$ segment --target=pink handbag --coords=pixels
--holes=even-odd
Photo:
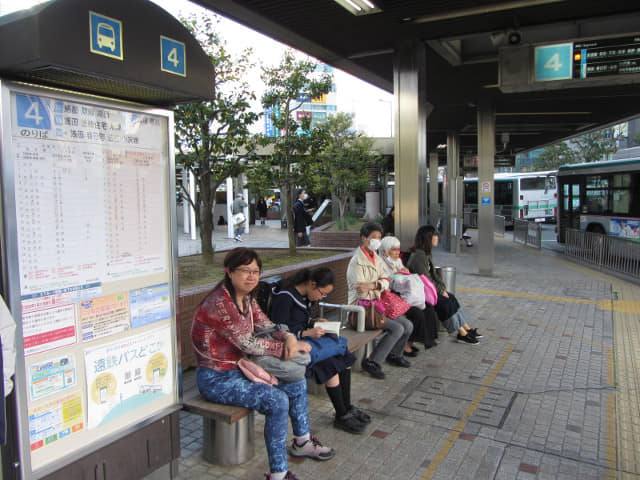
[[[384,309],[384,311],[380,311],[388,318],[395,319],[407,312],[411,307],[411,305],[398,295],[389,290],[385,290],[381,292],[379,301]],[[378,308],[377,304],[375,308]]]
[[[435,286],[431,280],[427,278],[424,274],[421,274],[420,277],[424,285],[425,301],[430,305],[435,306],[437,303],[438,295],[437,290]]]

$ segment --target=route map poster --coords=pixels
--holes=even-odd
[[[149,419],[159,419],[175,409],[178,401],[176,343],[174,254],[175,192],[172,112],[74,93],[0,81],[1,140],[0,145],[5,232],[10,232],[6,243],[7,273],[10,284],[12,313],[23,336],[18,349],[16,388],[22,464],[26,477],[42,475],[90,453],[95,446],[127,434]]]

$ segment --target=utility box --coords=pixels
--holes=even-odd
[[[179,455],[180,370],[176,327],[177,257],[173,113],[166,108],[177,103],[211,98],[213,67],[197,42],[180,23],[157,6],[144,0],[57,0],[0,19],[0,133],[2,294],[16,323],[16,358],[15,391],[6,407],[12,428],[2,453],[3,478],[66,478],[135,479],[160,472],[170,478],[171,464]]]

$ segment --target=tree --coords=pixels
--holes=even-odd
[[[577,151],[579,161],[586,162],[592,162],[605,160],[607,155],[616,152],[617,148],[617,140],[614,136],[612,129],[603,129],[573,138],[570,141],[572,145]]]
[[[255,141],[250,134],[249,128],[260,116],[250,110],[250,101],[255,99],[255,95],[243,79],[243,75],[250,66],[250,49],[245,50],[240,58],[234,59],[226,50],[225,43],[215,32],[214,17],[206,17],[200,21],[193,16],[182,21],[190,31],[199,41],[214,66],[214,96],[211,100],[177,106],[174,111],[177,153],[178,162],[195,176],[199,192],[197,198],[194,191],[189,194],[182,186],[181,194],[195,210],[196,222],[200,229],[202,255],[204,263],[212,263],[214,254],[212,239],[214,222],[213,213],[216,189],[230,176],[235,176],[242,172],[245,160],[253,156],[255,149]]]
[[[556,170],[561,166],[567,164],[579,162],[576,155],[576,150],[571,149],[565,141],[545,147],[537,157],[534,165],[537,170]]]
[[[324,181],[324,189],[334,195],[338,202],[340,222],[346,230],[346,223],[344,219],[346,205],[349,198],[365,191],[369,183],[369,177],[366,173],[368,168],[381,160],[373,149],[373,140],[354,130],[352,122],[353,118],[350,114],[339,113],[334,116],[330,116],[327,122],[322,126],[326,136],[326,145],[319,156],[320,162],[319,177],[320,181]]]
[[[273,153],[256,165],[251,174],[254,179],[258,177],[267,178],[274,185],[279,185],[281,192],[281,212],[288,220],[289,254],[294,254],[296,249],[291,212],[292,191],[296,186],[305,185],[304,173],[306,164],[313,159],[323,144],[323,133],[311,127],[311,118],[305,114],[299,121],[294,120],[293,113],[302,107],[303,103],[330,92],[332,77],[328,73],[315,73],[318,64],[312,61],[296,59],[292,51],[287,51],[278,67],[264,67],[262,78],[265,83],[266,89],[262,102],[265,109],[272,109],[272,120],[274,128],[280,131],[282,135],[278,137],[262,137],[261,144],[272,147]]]

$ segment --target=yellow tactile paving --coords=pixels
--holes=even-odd
[[[428,468],[424,473],[421,480],[426,480],[431,479],[437,468],[446,457],[453,446],[458,437],[463,431],[469,419],[473,414],[495,379],[515,347],[515,344],[508,344],[507,348],[500,359],[490,373],[482,386],[478,391],[468,408],[463,414],[460,420],[453,429],[445,442],[429,464]]]
[[[481,293],[489,295],[495,295],[516,297],[568,303],[574,303],[592,305],[597,305],[603,310],[621,312],[625,313],[640,314],[640,301],[624,300],[613,300],[609,299],[591,300],[568,297],[561,297],[530,294],[519,292],[501,291],[497,290],[481,289],[466,287],[458,287],[458,291],[477,293]]]
[[[614,346],[616,389],[616,423],[617,467],[619,472],[624,472],[621,478],[633,478],[640,474],[640,322],[635,312],[614,309],[613,313],[614,325]],[[618,296],[618,302],[639,303],[629,299],[640,298],[640,288],[622,281],[613,281],[613,290]]]
[[[579,266],[572,267],[594,277],[602,278],[611,283],[616,300],[606,299],[594,300],[529,294],[525,293],[462,287],[458,287],[459,291],[494,295],[536,299],[559,302],[596,305],[604,311],[613,311],[614,343],[613,351],[608,350],[608,383],[616,385],[616,392],[608,397],[607,406],[608,424],[607,428],[608,446],[607,457],[609,470],[607,478],[632,479],[640,479],[640,318],[640,300],[640,287]],[[428,470],[422,479],[431,478],[427,474]],[[525,319],[529,322],[538,323],[530,319]]]

